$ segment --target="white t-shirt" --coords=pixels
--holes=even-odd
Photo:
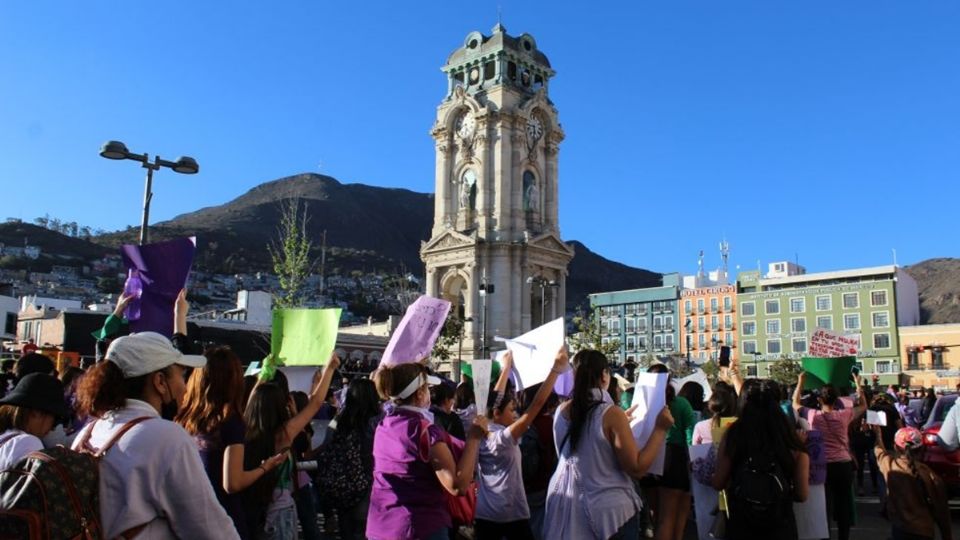
[[[4,441],[0,446],[0,470],[6,470],[10,468],[18,462],[29,453],[43,449],[44,447],[40,439],[34,436],[19,430],[8,430],[0,434],[0,441]],[[12,434],[13,437],[7,440]]]
[[[530,513],[524,490],[521,466],[521,454],[518,441],[512,437],[509,430],[500,424],[490,423],[489,434],[480,444],[478,460],[478,495],[476,518],[502,523],[516,521],[530,518]]]

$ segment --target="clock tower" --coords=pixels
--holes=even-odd
[[[426,294],[451,300],[454,313],[465,319],[464,357],[486,356],[495,335],[511,337],[565,314],[565,281],[573,250],[561,240],[558,215],[558,150],[564,135],[547,89],[555,72],[531,35],[509,36],[503,26],[497,23],[489,37],[477,31],[467,34],[462,47],[452,52],[443,68],[448,84],[431,132],[436,146],[435,215],[431,238],[421,246],[421,257],[426,266]]]

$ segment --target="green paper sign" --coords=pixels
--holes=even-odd
[[[852,369],[856,361],[856,357],[849,356],[830,358],[822,358],[804,357],[801,361],[802,368],[807,374],[803,390],[819,389],[826,384],[831,384],[840,389],[852,386]]]
[[[461,373],[471,378],[472,380],[472,365],[470,361],[465,360],[461,362]],[[499,377],[501,370],[499,362],[494,361],[492,364],[491,381],[496,381]],[[459,384],[459,381],[455,381],[455,382]]]
[[[283,366],[319,366],[327,363],[335,347],[341,312],[340,307],[330,309],[279,309],[273,311],[271,346],[271,352]]]

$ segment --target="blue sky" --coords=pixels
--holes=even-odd
[[[901,265],[939,256],[960,256],[954,215],[960,167],[960,3],[941,1],[768,1],[527,2],[506,1],[326,2],[2,2],[0,15],[0,216],[27,219],[46,214],[110,230],[138,223],[144,172],[133,162],[112,162],[96,155],[103,140],[120,139],[134,150],[171,159],[186,153],[201,162],[201,175],[182,176],[165,169],[155,177],[153,221],[226,202],[262,182],[301,172],[323,172],[344,181],[432,192],[434,159],[429,130],[447,85],[439,68],[471,30],[491,31],[500,5],[508,34],[532,33],[557,72],[550,89],[567,136],[560,153],[561,225],[565,239],[578,239],[608,258],[657,271],[695,272],[697,251],[707,250],[706,266],[719,264],[716,245],[724,235],[732,246],[731,266],[797,259],[811,271],[889,264],[895,247]]]

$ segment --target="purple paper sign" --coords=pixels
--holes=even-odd
[[[129,270],[134,269],[142,282],[142,294],[140,300],[140,318],[129,323],[131,332],[153,331],[169,337],[174,333],[174,304],[179,293],[184,287],[188,278],[196,246],[195,237],[177,239],[165,242],[143,245],[122,245],[121,252],[125,267]]]
[[[572,368],[557,376],[554,386],[554,392],[559,395],[564,396],[570,396],[572,393],[574,382],[574,372]]]
[[[421,296],[412,305],[408,307],[403,318],[391,337],[381,360],[381,365],[393,365],[405,363],[416,362],[429,356],[438,337],[452,304],[445,300],[433,298],[428,296]]]
[[[809,484],[816,485],[824,484],[826,479],[827,469],[826,457],[823,445],[823,436],[821,432],[816,430],[807,431],[807,439],[806,441],[810,464]]]

